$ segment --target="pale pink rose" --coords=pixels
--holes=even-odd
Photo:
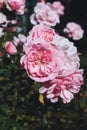
[[[82,38],[84,33],[84,31],[80,25],[74,22],[70,22],[66,24],[66,26],[63,31],[67,34],[68,37],[73,39],[74,40],[78,40]]]
[[[32,40],[33,40],[37,38],[41,38],[41,39],[45,40],[45,41],[50,43],[51,41],[52,43],[55,38],[56,33],[54,29],[53,29],[48,26],[41,24],[37,24],[39,25],[35,25],[29,33],[29,35],[27,37],[27,42],[23,45],[23,49],[24,51],[26,47],[27,48],[28,43]]]
[[[54,1],[56,2],[52,2],[54,3],[52,4],[54,8],[57,12],[59,15],[64,15],[64,8],[65,8],[60,1]]]
[[[67,38],[57,35],[56,35],[52,42],[53,43],[64,53],[65,57],[65,64],[64,64],[62,72],[60,74],[64,75],[62,76],[66,75],[67,71],[69,72],[69,71],[79,68],[80,64],[80,62],[79,64],[80,59],[78,55],[77,49],[74,45],[74,43],[69,41]]]
[[[25,2],[25,0],[6,0],[6,4],[7,8],[11,11],[15,11],[19,14],[21,15],[24,14]]]
[[[33,27],[33,28],[29,33],[29,39],[31,36],[31,39],[41,38],[48,42],[52,42],[54,38],[56,33],[55,34],[55,30],[45,25],[40,24]]]
[[[60,98],[62,99],[64,103],[68,103],[74,98],[74,94],[78,93],[80,90],[81,86],[83,83],[83,71],[82,69],[78,69],[70,72],[65,76],[60,76],[59,78],[59,76],[54,79],[54,80],[43,83],[40,89],[39,88],[39,93],[45,94],[47,99],[48,99],[53,103],[57,102]]]
[[[71,43],[68,39],[58,35],[54,32],[56,31],[51,28],[44,25],[37,25],[35,26],[34,26],[32,30],[29,32],[29,36],[27,37],[27,41],[23,46],[23,51],[26,51],[27,50],[27,46],[28,46],[31,40],[38,38],[40,38],[46,41],[46,42],[55,44],[58,48],[58,49],[62,51],[62,52],[65,57],[65,63],[62,70],[59,74],[60,76],[61,72],[63,76],[64,75],[68,72],[66,71],[70,71],[74,69],[79,68],[80,64],[79,61],[80,61],[77,51],[77,49],[74,45],[72,41]]]
[[[56,26],[57,23],[61,23],[60,22],[59,16],[55,10],[56,9],[53,9],[52,5],[47,3],[47,4],[40,2],[42,3],[38,2],[34,9],[34,14],[31,15],[30,18],[31,23],[34,24],[34,25],[39,23],[50,26]]]
[[[31,43],[28,43],[28,45],[25,49],[24,52],[25,50],[25,55],[23,55],[20,61],[23,66],[26,70],[29,77],[38,82],[42,82],[54,79],[62,69],[64,65],[65,61],[64,59],[66,58],[64,57],[63,53],[56,47],[57,46],[51,43],[50,44],[44,40],[39,38],[36,39],[29,42]]]
[[[5,45],[5,48],[6,52],[12,55],[13,55],[17,54],[17,50],[13,43],[11,41],[7,41]]]

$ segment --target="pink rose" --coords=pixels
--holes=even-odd
[[[16,11],[19,15],[20,13],[20,15],[24,13],[25,4],[25,0],[7,0],[6,3],[7,8],[11,11]]]
[[[3,6],[4,0],[0,0],[0,9],[4,7]]]
[[[83,84],[83,78],[82,73],[83,75],[83,71],[81,68],[80,70],[78,69],[70,72],[65,76],[60,76],[59,78],[59,76],[54,79],[54,80],[43,83],[40,89],[39,90],[40,93],[45,94],[47,99],[48,99],[53,103],[57,102],[59,98],[63,98],[62,99],[64,103],[68,103],[74,98],[74,94],[78,93],[82,84]]]
[[[37,3],[37,4],[34,9],[34,14],[31,15],[30,19],[31,23],[35,25],[35,24],[39,23],[50,26],[56,26],[56,24],[60,22],[59,17],[59,16],[55,10],[56,9],[53,9],[52,5],[48,3],[47,4],[40,2],[42,3]]]
[[[17,50],[13,43],[11,41],[7,41],[5,45],[5,48],[6,52],[12,55],[13,55],[17,54]]]
[[[23,46],[23,50],[25,50],[25,49],[31,40],[33,40],[37,38],[41,38],[41,39],[45,40],[45,41],[50,43],[51,41],[52,43],[55,38],[56,33],[55,30],[45,25],[41,24],[37,25],[35,25],[29,33],[29,35],[27,37],[27,41]]]
[[[63,67],[62,72],[61,72],[63,76],[66,75],[67,71],[69,72],[69,71],[79,68],[80,64],[80,62],[79,64],[80,59],[78,55],[77,49],[74,45],[74,43],[69,41],[67,38],[57,35],[56,35],[53,41],[51,42],[54,43],[62,52],[63,54],[64,52],[65,58],[65,63]]]
[[[82,38],[84,33],[84,31],[80,25],[76,23],[72,22],[71,22],[67,23],[67,24],[63,31],[67,34],[68,37],[73,39],[74,40],[78,40]]]
[[[60,1],[54,1],[56,2],[52,2],[54,3],[52,4],[54,8],[57,12],[59,15],[64,15],[64,7]]]
[[[65,61],[64,58],[65,60],[65,58],[62,52],[61,51],[60,49],[59,51],[55,44],[50,43],[50,44],[45,41],[45,40],[38,38],[37,39],[30,41],[24,51],[25,51],[25,55],[22,56],[20,61],[23,66],[26,70],[29,77],[38,82],[42,82],[54,79],[62,69],[64,65]]]
[[[52,42],[54,38],[56,33],[55,34],[55,30],[47,26],[40,24],[42,25],[37,25],[33,27],[33,28],[29,33],[29,39],[31,36],[31,39],[40,38],[41,38],[48,42]]]

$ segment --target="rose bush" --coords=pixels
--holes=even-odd
[[[37,1],[33,0],[28,1],[22,0],[1,0],[0,3],[0,130],[28,130],[48,129],[53,130],[53,128],[62,130],[67,129],[73,129],[77,130],[85,128],[84,126],[87,126],[86,120],[87,114],[86,110],[87,106],[87,101],[86,103],[87,95],[87,86],[86,88],[87,80],[86,82],[87,77],[86,66],[87,68],[86,38],[86,30],[84,26],[78,18],[78,20],[74,19],[72,13],[70,17],[70,13],[72,2],[68,1],[69,0],[63,1],[54,1],[48,0],[47,2],[44,0]],[[82,121],[84,123],[78,123]],[[87,15],[83,15],[83,17]]]
[[[46,3],[45,1],[42,1],[37,3],[34,9],[34,13],[30,18],[31,22],[32,20],[36,20],[34,21],[36,25],[28,32],[27,36],[24,35],[19,33],[18,36],[14,36],[12,40],[10,41],[11,40],[6,41],[5,45],[5,49],[7,53],[11,55],[15,55],[17,54],[19,49],[20,49],[21,53],[19,53],[20,58],[20,62],[22,66],[26,71],[29,77],[37,82],[45,84],[49,84],[47,90],[47,86],[45,87],[44,85],[44,89],[45,90],[41,91],[43,87],[41,87],[40,92],[42,93],[46,91],[47,91],[46,94],[49,93],[49,89],[52,87],[52,90],[51,97],[47,95],[46,96],[47,98],[51,100],[51,102],[55,102],[58,100],[58,96],[62,98],[64,103],[67,103],[71,101],[75,92],[71,92],[71,89],[73,89],[77,86],[74,86],[73,82],[75,82],[79,82],[77,88],[77,90],[79,85],[79,89],[80,88],[83,82],[83,78],[82,73],[83,75],[83,70],[80,70],[80,59],[78,55],[77,49],[74,45],[74,43],[63,37],[52,28],[48,26],[55,26],[58,22],[59,24],[59,17],[64,14],[64,7],[61,2]],[[82,30],[81,26],[73,22],[67,24],[65,30],[64,28],[64,32],[67,32],[69,37],[71,37],[75,40],[79,40],[83,35],[84,31]],[[1,21],[0,20],[1,28],[1,38],[4,34],[3,30],[4,31],[16,31],[17,27],[16,28],[17,21],[15,20],[8,20],[6,16],[2,13],[0,13]],[[11,11],[16,11],[17,14],[24,14],[25,0],[15,1],[17,0],[6,0],[8,1],[4,1],[1,3],[5,2],[6,8],[10,10]],[[68,76],[74,77],[72,76],[76,74],[74,73],[78,73],[76,79],[77,81],[73,81],[73,77],[72,79],[72,84],[70,79],[69,83],[71,87],[67,88],[68,84],[64,89],[64,93],[63,94],[62,86],[65,86],[62,84],[63,80],[61,83],[58,89],[60,89],[60,92],[57,92],[56,88],[51,86],[55,86],[56,85],[52,85],[55,80],[58,80],[58,82],[63,79],[67,84]],[[13,24],[13,27],[9,28],[9,24]],[[82,79],[78,81],[78,76]],[[71,96],[67,97],[67,92]],[[55,92],[56,90],[57,94],[55,97]],[[64,94],[65,95],[66,98],[64,98]],[[40,23],[41,24],[36,24],[38,23]],[[31,19],[34,18],[36,19]]]

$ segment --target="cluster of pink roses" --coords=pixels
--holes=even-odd
[[[40,24],[33,27],[34,28],[30,31],[28,36],[27,37],[27,41],[23,46],[23,50],[25,54],[22,56],[20,62],[25,69],[29,77],[34,80],[38,82],[41,82],[41,86],[39,90],[39,92],[47,96],[45,97],[50,100],[52,103],[57,102],[59,98],[62,98],[63,102],[66,103],[70,102],[74,97],[74,94],[79,92],[80,88],[83,83],[83,70],[78,68],[80,67],[80,65],[79,60],[80,60],[77,52],[77,48],[74,46],[72,42],[71,42],[67,39],[56,34],[54,30],[47,26],[43,25]]]
[[[21,16],[24,12],[25,4],[25,0],[0,0],[0,8],[3,8],[4,4],[7,6],[5,7],[11,11],[16,11],[18,15],[19,13]]]
[[[78,93],[83,83],[83,69],[80,69],[80,61],[77,49],[74,45],[74,43],[69,41],[67,38],[61,36],[55,32],[55,30],[48,26],[54,26],[58,23],[60,22],[60,15],[64,15],[64,7],[61,3],[57,1],[52,3],[46,3],[45,0],[41,0],[41,2],[38,2],[34,9],[34,13],[30,18],[32,24],[36,24],[29,32],[27,36],[23,34],[19,34],[18,37],[14,36],[13,41],[7,41],[5,45],[5,49],[8,54],[15,55],[18,53],[17,48],[19,46],[21,46],[22,50],[20,56],[20,62],[26,71],[29,77],[30,78],[35,81],[41,83],[41,85],[39,89],[39,93],[44,94],[48,100],[49,100],[53,103],[57,102],[60,99],[62,99],[64,103],[68,103],[74,98],[74,94]],[[63,31],[67,33],[68,37],[72,37],[74,40],[78,40],[82,37],[84,32],[80,25],[79,25],[73,22],[69,23],[68,23]],[[18,14],[22,14],[23,13],[25,0],[19,0],[21,1],[13,0],[2,0],[0,3],[0,7],[2,7],[3,3],[3,2],[7,4],[6,6],[10,11],[15,10]],[[6,26],[7,28],[7,19],[1,12],[0,16],[3,19],[0,19],[1,28]],[[16,21],[11,21],[9,22],[13,23]],[[3,34],[3,32],[1,32],[1,37]],[[2,24],[5,23],[5,25]]]
[[[34,13],[30,16],[30,22],[34,25],[39,24],[37,23],[43,24],[49,26],[55,26],[60,23],[60,16],[65,14],[64,13],[65,8],[60,1],[54,1],[52,4],[48,2],[46,4],[45,0],[39,0],[42,2],[38,2],[35,7],[34,9]],[[84,33],[84,31],[80,25],[74,22],[68,22],[66,25],[66,26],[63,31],[66,35],[67,33],[67,37],[70,38],[72,38],[74,40],[78,40],[82,38]]]

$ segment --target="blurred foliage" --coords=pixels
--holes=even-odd
[[[65,16],[61,20],[61,24],[57,25],[55,29],[59,31],[64,27],[66,22],[69,21],[73,20],[80,23],[83,27],[85,31],[84,38],[78,42],[74,42],[78,49],[79,53],[81,53],[80,57],[81,61],[81,66],[84,70],[84,84],[81,88],[79,94],[75,95],[75,98],[68,104],[64,104],[60,101],[57,103],[53,104],[46,100],[43,96],[38,94],[39,85],[29,78],[26,73],[20,65],[19,61],[20,59],[19,55],[8,57],[4,53],[2,60],[0,60],[0,130],[39,130],[37,129],[46,130],[82,130],[87,128],[87,42],[87,31],[86,33],[87,25],[86,26],[87,18],[87,11],[86,7],[84,7],[86,0],[81,3],[80,1],[76,0],[64,0],[66,1],[61,0],[66,7],[66,12]],[[26,26],[22,31],[26,34],[32,26],[29,22],[27,24],[28,17],[27,19],[26,16],[28,16],[31,14],[36,1],[34,0],[29,2],[28,0],[27,1],[27,6],[28,10],[25,14],[25,16],[21,16],[19,16],[21,20],[23,18],[21,17],[26,17],[26,21]],[[10,33],[12,34],[9,34],[8,39],[10,39],[14,34]],[[75,4],[75,8],[78,2],[78,7],[74,9]],[[22,20],[22,23],[19,23],[19,25],[24,24]],[[82,10],[81,17],[80,19],[80,13]],[[82,6],[81,10],[80,8],[79,10],[79,6]],[[0,39],[1,42],[4,39]],[[84,4],[83,6],[80,4]],[[48,1],[52,2],[51,0]]]

